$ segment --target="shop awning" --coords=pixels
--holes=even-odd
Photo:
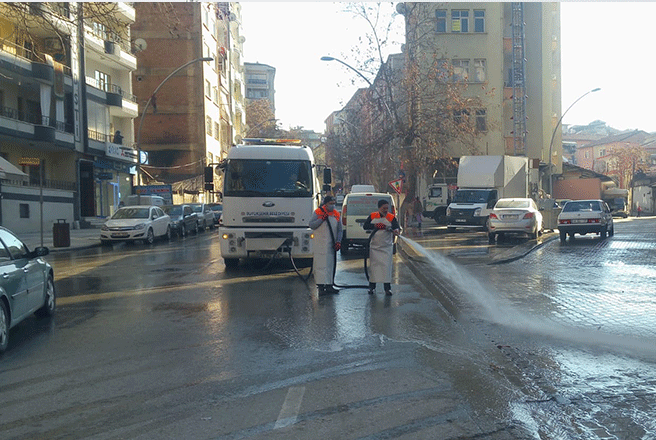
[[[0,179],[17,180],[27,180],[29,176],[25,173],[9,162],[5,158],[0,157]]]

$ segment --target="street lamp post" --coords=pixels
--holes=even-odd
[[[153,98],[162,86],[177,73],[193,63],[207,61],[212,61],[213,57],[202,57],[190,61],[178,67],[172,72],[161,82],[150,96],[143,110],[140,120],[137,136],[137,154],[138,158],[136,171],[137,181],[137,186],[139,186],[141,182],[141,134],[144,121],[147,110],[150,105]],[[138,203],[140,203],[140,192],[138,195]]]
[[[601,90],[600,88],[595,88],[585,93],[575,100],[563,113],[559,119],[552,133],[549,148],[548,176],[549,192],[550,197],[553,197],[552,167],[552,152],[555,135],[560,125],[562,120],[566,114],[576,103],[589,94]]]
[[[371,81],[366,77],[357,69],[353,67],[345,62],[339,59],[329,56],[322,56],[321,59],[323,61],[336,61],[340,63],[353,71],[366,81],[369,85],[382,101],[388,114],[390,118],[394,119],[391,111],[384,98],[380,95],[378,91],[373,85]]]

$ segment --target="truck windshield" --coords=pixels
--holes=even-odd
[[[312,197],[313,190],[311,165],[309,161],[263,160],[232,159],[228,161],[225,173],[225,179],[224,196],[251,197]]]
[[[485,190],[462,190],[458,189],[455,195],[453,202],[456,203],[487,203],[488,201],[490,191]]]

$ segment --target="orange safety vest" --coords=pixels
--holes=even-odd
[[[339,212],[333,209],[333,211],[329,211],[325,210],[322,208],[317,208],[314,213],[320,216],[324,214],[328,214],[330,216],[334,216],[338,222],[340,218],[340,216]]]
[[[382,218],[380,212],[376,211],[371,214],[371,219],[374,220],[372,219]],[[388,212],[385,218],[391,223],[392,223],[395,217],[394,215]]]

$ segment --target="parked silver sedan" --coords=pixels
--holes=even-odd
[[[569,201],[564,205],[562,210],[558,217],[558,227],[561,243],[565,243],[568,234],[571,241],[576,234],[585,235],[588,233],[598,234],[602,240],[609,236],[614,236],[614,225],[611,210],[605,202],[597,199],[591,200],[577,200]]]
[[[494,241],[497,235],[512,233],[528,234],[531,238],[535,239],[544,231],[543,217],[536,204],[531,198],[502,198],[497,201],[489,217],[489,225],[488,236],[490,241]]]
[[[49,251],[47,247],[37,247],[32,251],[14,234],[6,228],[0,227],[0,354],[6,350],[9,339],[9,330],[20,322],[34,313],[44,317],[52,316],[55,312],[56,300],[53,269],[42,257],[48,255]]]

